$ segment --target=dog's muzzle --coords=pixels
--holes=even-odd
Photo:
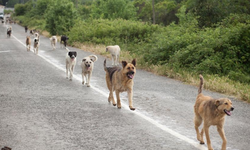
[[[229,111],[225,109],[224,110],[225,113],[229,116],[231,116],[231,111],[235,110],[234,109],[234,107],[231,107],[231,109]]]
[[[131,71],[127,73],[127,77],[130,79],[133,79],[134,75],[134,71]]]

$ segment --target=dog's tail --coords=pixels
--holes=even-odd
[[[106,62],[106,58],[104,61],[104,70],[107,71]]]
[[[202,75],[200,73],[199,78],[200,76],[200,83],[198,91],[198,94],[202,93],[203,85],[203,80],[204,80]]]
[[[65,47],[68,52],[71,51],[66,47]]]

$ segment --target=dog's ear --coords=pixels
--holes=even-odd
[[[221,104],[220,100],[217,100],[216,99],[215,104],[217,107]]]
[[[98,60],[97,56],[96,55],[92,55],[90,56],[89,56],[92,62],[94,62]]]
[[[82,62],[86,61],[86,59],[83,59]]]
[[[133,65],[136,66],[136,59],[133,59],[132,62]]]
[[[123,68],[127,65],[127,61],[122,61],[122,64]]]

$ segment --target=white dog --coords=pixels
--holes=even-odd
[[[38,54],[39,40],[40,39],[36,37],[35,39],[34,37],[34,47],[33,45],[34,49],[34,53],[37,54]]]
[[[69,78],[70,80],[71,81],[73,77],[73,74],[74,68],[76,64],[76,60],[77,52],[75,51],[71,51],[67,48],[65,49],[68,51],[66,55],[66,77],[68,80],[68,75],[70,74]]]
[[[82,83],[84,86],[85,82],[85,78],[86,80],[87,87],[90,87],[90,78],[91,78],[94,66],[94,62],[98,60],[97,56],[95,55],[91,55],[87,57],[84,57],[81,64],[82,72]]]
[[[51,43],[51,45],[54,51],[56,49],[57,39],[57,37],[56,36],[52,36],[50,39]]]
[[[106,52],[110,51],[109,52],[111,53],[112,57],[112,65],[119,65],[120,50],[120,47],[117,45],[113,46],[107,46],[106,48]]]
[[[35,34],[34,32],[34,37],[39,39],[40,36],[38,32],[36,32]]]

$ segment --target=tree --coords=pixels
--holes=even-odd
[[[153,24],[155,24],[155,11],[154,4],[154,0],[152,0],[152,5],[153,17]]]
[[[75,9],[74,5],[71,1],[65,0],[53,0],[51,4],[48,8],[45,15],[46,25],[47,30],[53,35],[62,35],[67,33],[73,27],[75,20],[77,17],[76,9]]]
[[[128,20],[135,20],[136,18],[136,9],[131,1],[132,0],[97,0],[93,3],[92,8],[92,10],[91,14],[93,18],[113,19],[120,18]]]

